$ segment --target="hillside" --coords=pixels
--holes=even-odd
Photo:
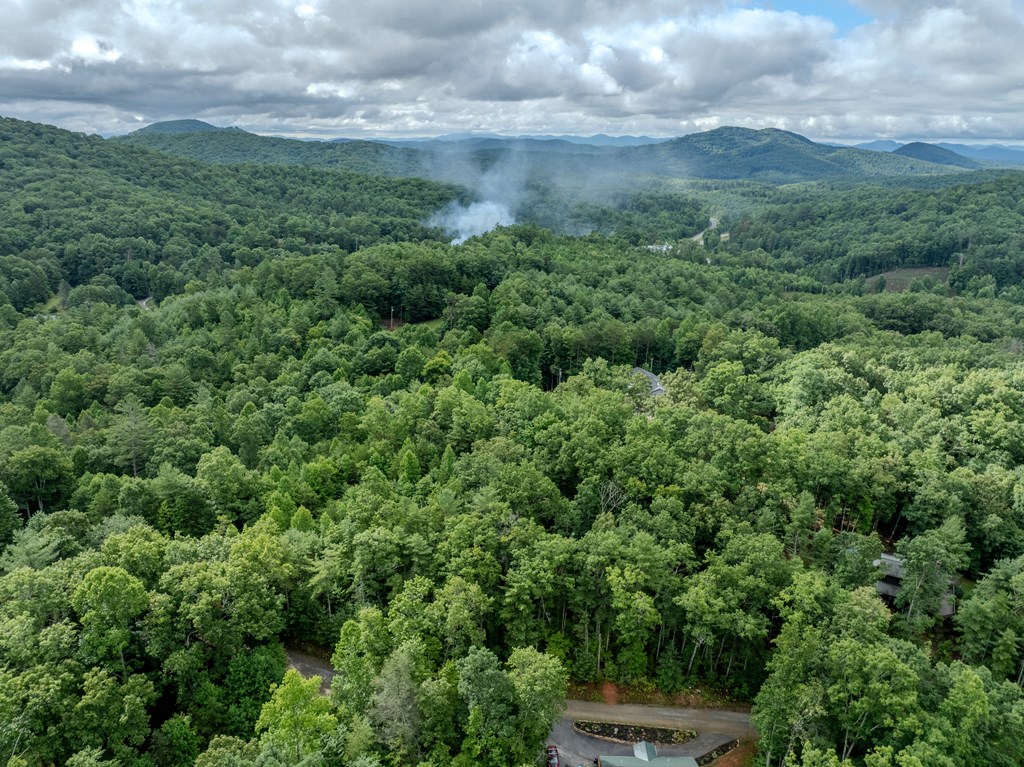
[[[934,145],[921,142],[912,142],[893,150],[892,154],[938,164],[957,167],[971,170],[981,168],[982,164],[948,149]]]
[[[239,128],[221,128],[199,120],[191,119],[182,119],[184,120],[165,121],[152,124],[140,129],[134,133],[145,135],[171,135],[197,133],[206,133],[230,130],[239,131]]]
[[[109,139],[114,142],[141,146],[209,163],[226,164],[259,163],[335,168],[373,175],[386,175],[396,177],[426,176],[422,164],[422,157],[413,150],[390,146],[376,142],[358,141],[336,142],[312,142],[257,135],[236,129],[183,131],[173,131],[141,129],[128,135]]]
[[[969,146],[971,145],[942,143],[936,145],[961,155],[993,165],[1016,166],[1024,165],[1024,148],[993,145]]]
[[[241,251],[246,259],[258,260],[282,248],[302,252],[328,247],[351,250],[386,239],[418,240],[444,237],[439,230],[428,228],[424,222],[456,197],[455,189],[427,181],[365,176],[344,171],[315,168],[213,166],[157,152],[126,142],[114,142],[29,122],[0,118],[0,248],[6,260],[0,272],[0,290],[20,311],[47,300],[62,280],[74,288],[100,276],[111,278],[132,296],[167,295],[194,278],[233,262]],[[236,136],[234,131],[207,135]]]

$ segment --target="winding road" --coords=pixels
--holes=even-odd
[[[577,732],[573,727],[573,722],[581,720],[617,722],[642,725],[694,730],[699,733],[697,738],[680,746],[659,748],[659,753],[668,756],[690,756],[698,758],[735,739],[755,738],[756,732],[747,713],[735,711],[631,704],[609,704],[600,702],[569,700],[564,717],[554,725],[548,741],[559,749],[562,764],[571,767],[578,765],[590,765],[597,754],[618,755],[632,755],[632,745],[596,738]],[[329,663],[306,653],[290,649],[287,653],[289,665],[305,677],[320,676],[322,680],[322,693],[327,694],[334,671]]]
[[[706,232],[712,231],[718,227],[719,219],[712,217],[709,220],[709,226],[697,234],[691,237],[690,239],[695,242],[703,242],[703,238]]]

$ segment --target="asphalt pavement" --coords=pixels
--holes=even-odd
[[[548,743],[557,747],[563,767],[590,766],[597,755],[629,755],[633,753],[632,744],[619,743],[583,734],[573,728],[573,721],[607,721],[670,728],[696,730],[698,737],[682,745],[658,747],[658,754],[666,756],[689,756],[698,759],[734,739],[755,736],[755,732],[746,713],[711,709],[700,709],[630,704],[615,704],[570,700],[567,704],[566,716],[554,724]]]

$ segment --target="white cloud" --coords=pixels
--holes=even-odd
[[[76,37],[72,42],[70,51],[72,56],[90,63],[99,62],[114,63],[121,57],[122,53],[109,45],[89,36]]]
[[[855,0],[876,19],[841,38],[827,18],[755,8],[750,2],[552,0],[445,0],[126,0],[0,0],[0,113],[101,131],[125,130],[141,114],[147,121],[192,116],[274,132],[436,133],[472,129],[512,132],[642,132],[667,135],[723,124],[773,125],[834,138],[876,135],[1024,137],[1024,72],[1018,63],[1024,32],[1024,0]]]

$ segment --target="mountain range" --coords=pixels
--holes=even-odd
[[[935,147],[951,152],[962,157],[978,161],[982,163],[994,166],[1019,166],[1024,165],[1024,146],[1010,146],[995,144],[973,146],[964,144],[943,142],[928,144],[921,142],[914,142],[910,144],[903,144],[890,140],[879,140],[855,145],[856,148],[885,152],[893,152],[909,146],[917,145]]]
[[[880,141],[853,147],[814,142],[798,134],[781,130],[725,127],[666,140],[643,137],[607,137],[456,135],[427,139],[373,141],[344,139],[314,141],[262,136],[236,128],[219,128],[197,120],[181,120],[156,124],[111,140],[136,144],[204,161],[225,164],[252,162],[331,167],[392,176],[417,176],[468,184],[482,173],[505,173],[514,164],[518,175],[551,179],[599,176],[605,181],[658,177],[698,179],[748,179],[778,184],[809,181],[889,179],[950,174],[997,166],[1024,165],[1024,152],[1005,147],[975,148],[950,145]]]

